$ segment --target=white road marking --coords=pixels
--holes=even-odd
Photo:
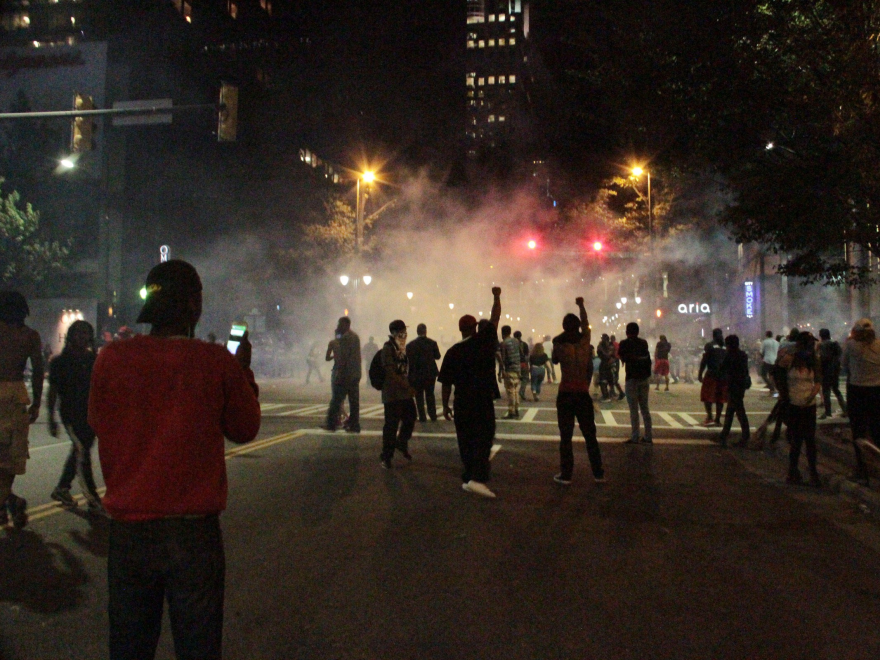
[[[615,427],[620,425],[616,421],[611,410],[601,410],[601,413],[605,424],[599,424],[602,425]]]
[[[677,413],[684,421],[694,426],[701,426],[700,422],[693,417],[687,413]]]
[[[665,421],[673,428],[685,428],[673,418],[672,415],[666,412],[658,412],[658,415]]]
[[[539,411],[539,407],[534,407],[526,410],[521,420],[522,423],[526,423],[533,422],[536,416]]]

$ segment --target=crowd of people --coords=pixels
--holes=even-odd
[[[215,342],[193,341],[201,312],[201,281],[194,267],[175,259],[152,268],[146,279],[147,298],[137,322],[151,325],[150,334],[121,337],[96,350],[94,329],[82,320],[69,326],[63,351],[48,364],[47,422],[52,436],[59,434],[56,406],[72,447],[51,497],[65,507],[78,506],[70,490],[77,477],[90,512],[109,517],[108,581],[111,659],[154,657],[166,599],[178,657],[221,657],[225,562],[219,517],[227,502],[224,438],[242,444],[255,438],[260,428],[259,390],[250,367],[251,346],[246,332],[235,354]],[[784,423],[790,448],[787,483],[801,484],[800,453],[806,451],[809,485],[818,486],[816,431],[820,396],[825,419],[833,413],[832,393],[851,425],[853,438],[880,440],[880,341],[869,318],[857,321],[843,347],[823,328],[818,337],[795,328],[779,339],[769,332],[761,343],[759,372],[775,405],[766,422],[752,436],[745,405],[745,392],[752,387],[749,359],[737,336],[714,330],[693,370],[674,367],[674,346],[661,334],[652,353],[636,322],[627,323],[623,341],[603,334],[595,347],[583,297],[574,301],[578,312],[564,315],[560,334],[532,344],[507,325],[501,327],[501,288],[493,287],[491,317],[480,320],[467,313],[457,321],[461,339],[443,354],[422,323],[416,327],[416,338],[410,342],[405,320],[391,321],[387,340],[379,347],[372,336],[363,347],[348,315],[339,319],[334,337],[323,352],[324,361],[332,361],[330,402],[323,428],[360,433],[359,386],[365,371],[371,385],[381,391],[384,417],[379,466],[391,471],[397,453],[408,463],[413,461],[409,445],[417,422],[428,424],[442,418],[454,422],[462,468],[461,489],[478,497],[495,498],[490,486],[492,459],[497,450],[495,401],[501,398],[500,382],[507,397],[506,419],[520,418],[520,401],[540,399],[543,381],[559,378],[555,404],[559,433],[559,471],[552,480],[566,488],[574,481],[574,423],[578,423],[595,483],[607,481],[594,418],[600,402],[627,399],[632,426],[626,444],[652,445],[654,436],[648,395],[695,373],[706,412],[705,426],[720,426],[719,442],[725,447],[736,416],[742,433],[737,446],[761,445],[775,423],[769,442],[777,442]],[[11,490],[16,477],[26,473],[29,427],[39,418],[45,368],[40,335],[25,324],[30,309],[18,292],[1,292],[0,309],[0,524],[27,525],[27,503]],[[100,498],[93,478],[90,454],[97,437],[106,493]],[[856,480],[868,480],[868,465],[855,442]],[[313,344],[308,356],[310,371],[320,376],[321,347]],[[438,380],[441,385],[440,410],[433,394]],[[846,375],[846,396],[839,390],[840,375]],[[31,392],[24,384],[30,362]]]

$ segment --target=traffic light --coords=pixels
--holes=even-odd
[[[594,241],[592,244],[592,248],[594,252],[601,252],[603,248],[603,246],[602,242],[598,241]]]
[[[227,83],[222,83],[220,91],[218,123],[218,129],[217,134],[219,142],[227,142],[236,141],[237,135],[238,105],[238,87]]]
[[[78,116],[73,119],[71,125],[71,152],[76,153],[80,153],[91,151],[94,147],[94,136],[96,127],[96,123],[91,116]],[[91,96],[79,93],[75,93],[73,107],[74,111],[83,110],[95,110],[94,100]]]

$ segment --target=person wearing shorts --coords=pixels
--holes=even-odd
[[[657,377],[656,386],[656,391],[660,391],[660,382],[662,378],[665,382],[665,391],[669,391],[669,380],[670,369],[669,356],[671,349],[671,345],[665,335],[661,335],[655,347],[655,359],[653,373]]]
[[[727,402],[727,386],[721,375],[721,365],[726,354],[723,337],[723,331],[717,327],[713,332],[713,339],[705,345],[698,373],[698,379],[702,384],[700,396],[706,410],[706,418],[703,423],[704,426],[721,426],[721,415],[723,407]],[[713,403],[716,408],[715,416],[711,415]]]

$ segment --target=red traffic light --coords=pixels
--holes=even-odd
[[[530,239],[527,243],[528,248],[531,250],[535,250],[537,246],[537,242],[533,239]]]
[[[603,248],[603,244],[599,241],[595,241],[592,245],[592,249],[596,252],[600,252]]]

